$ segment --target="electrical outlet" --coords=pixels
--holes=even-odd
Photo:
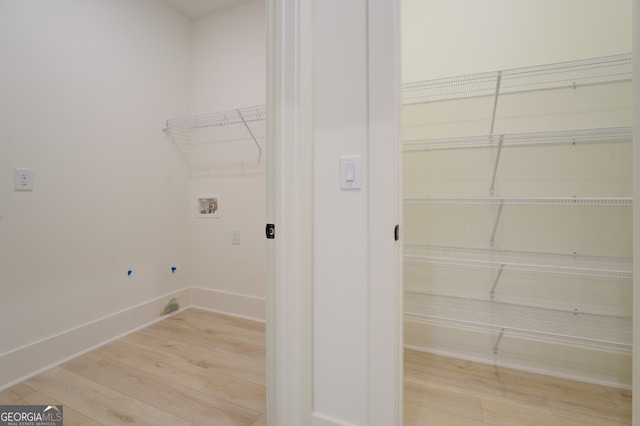
[[[33,169],[23,168],[14,168],[14,191],[33,191]]]
[[[239,243],[240,245],[240,230],[238,229],[232,229],[232,244],[238,245]]]

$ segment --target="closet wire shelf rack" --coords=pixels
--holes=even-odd
[[[630,82],[632,74],[632,54],[623,54],[604,57],[518,68],[501,71],[482,73],[403,84],[403,105],[421,103],[489,96],[495,96],[499,90],[500,95],[564,88],[571,89],[589,85],[626,82]]]
[[[192,174],[196,171],[195,160],[202,160],[205,155],[212,155],[201,149],[197,151],[200,147],[222,143],[238,144],[242,142],[248,142],[252,144],[257,152],[257,161],[261,160],[263,149],[260,142],[265,140],[266,105],[258,105],[187,117],[163,120],[163,131],[171,143],[187,171]]]
[[[474,329],[487,332],[496,332],[502,334],[554,342],[565,344],[570,343],[578,345],[629,353],[632,349],[632,318],[603,315],[536,307],[499,302],[413,292],[405,292],[404,305],[405,319],[419,322],[449,326],[461,326],[467,329]]]
[[[480,135],[457,137],[414,140],[408,140],[403,143],[404,152],[450,149],[496,147],[499,142],[503,148],[510,147],[538,145],[575,145],[632,142],[632,126],[620,126],[616,127],[554,131],[521,133],[494,135]]]
[[[486,268],[541,273],[631,279],[633,275],[633,262],[631,258],[623,257],[596,256],[573,254],[547,253],[493,249],[465,248],[412,244],[406,244],[404,248],[404,261],[424,263],[457,266]]]
[[[493,115],[488,117],[488,134],[473,136],[465,135],[427,139],[404,140],[403,147],[404,152],[467,148],[498,148],[488,196],[441,196],[410,194],[404,198],[405,204],[450,204],[495,205],[499,207],[494,232],[503,205],[628,206],[632,205],[632,197],[534,196],[503,196],[494,194],[494,184],[501,148],[535,145],[572,145],[632,142],[632,127],[617,124],[619,120],[610,120],[613,126],[588,129],[555,129],[551,131],[520,133],[494,132],[499,96],[554,91],[548,101],[553,102],[554,96],[589,87],[595,89],[584,92],[586,96],[603,93],[595,90],[629,91],[632,75],[632,54],[618,55],[416,82],[403,85],[403,106],[461,100],[474,100],[468,105],[480,105],[475,98],[487,98],[486,109],[489,99],[493,101]],[[576,310],[500,302],[493,298],[493,288],[487,299],[408,291],[404,293],[404,319],[418,322],[494,333],[498,335],[494,353],[503,335],[616,351],[628,352],[632,351],[632,320],[626,316],[580,312]],[[492,248],[485,249],[405,244],[405,261],[477,268],[493,268],[498,270],[494,288],[503,270],[611,278],[632,279],[632,258],[577,255],[504,250]],[[543,99],[543,93],[530,98],[534,102]],[[490,242],[493,247],[493,235]]]
[[[582,206],[586,205],[595,206],[632,206],[632,197],[530,197],[513,197],[491,196],[482,197],[466,196],[410,196],[403,199],[406,204],[470,204],[489,205],[493,204],[502,205],[569,205]]]

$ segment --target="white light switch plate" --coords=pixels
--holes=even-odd
[[[362,188],[361,155],[354,155],[352,156],[340,156],[340,188],[342,189],[357,190]]]

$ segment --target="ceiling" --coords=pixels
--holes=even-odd
[[[236,7],[243,4],[250,2],[254,0],[164,0],[180,12],[191,19],[196,19]]]

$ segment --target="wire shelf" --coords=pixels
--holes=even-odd
[[[487,249],[465,248],[407,244],[404,248],[404,257],[406,261],[457,266],[489,268],[530,272],[603,277],[614,278],[631,279],[633,275],[633,258],[549,253]]]
[[[241,108],[207,114],[166,120],[166,127],[173,132],[178,131],[178,129],[196,129],[201,127],[220,126],[235,124],[239,124],[245,122],[264,121],[266,117],[266,105],[256,106]]]
[[[407,206],[430,205],[429,212],[435,209],[438,215],[452,211],[451,219],[458,218],[459,208],[439,210],[439,206],[458,205],[490,206],[473,208],[473,213],[495,213],[495,221],[489,242],[492,248],[504,205],[632,207],[632,197],[604,197],[580,196],[583,188],[565,190],[554,187],[551,192],[546,188],[558,176],[570,183],[582,179],[583,170],[599,166],[591,150],[572,151],[571,145],[606,144],[607,152],[626,153],[633,138],[629,119],[632,110],[628,98],[632,73],[632,54],[616,55],[403,84],[403,99],[407,140],[403,144],[404,152],[474,148],[497,148],[495,153],[487,150],[457,157],[458,153],[443,153],[441,158],[451,162],[459,160],[453,171],[446,170],[447,162],[433,169],[434,177],[411,180],[414,190],[403,199]],[[403,247],[405,262],[476,268],[490,268],[498,271],[487,299],[461,296],[465,294],[463,283],[446,290],[451,296],[405,292],[405,320],[499,333],[494,352],[503,335],[625,352],[632,351],[632,317],[579,312],[561,307],[540,306],[541,301],[506,303],[495,300],[494,291],[504,270],[560,275],[552,279],[586,276],[630,281],[633,277],[633,262],[631,258],[569,254],[407,244]],[[518,172],[505,188],[523,183],[519,193],[532,196],[501,196],[495,189],[503,148],[520,146],[570,146],[547,150],[555,156],[541,168],[518,168],[519,163],[529,165],[530,156],[538,154],[547,160],[545,150],[511,150],[508,159],[522,162],[507,165]],[[455,196],[440,184],[460,182],[469,189],[476,169],[468,167],[470,157],[481,158],[480,167],[491,164],[491,157],[495,157],[488,196]],[[621,190],[609,193],[599,180],[590,194],[627,195]],[[558,169],[569,159],[581,168]],[[421,167],[422,155],[409,160],[412,167]],[[550,170],[556,174],[540,177],[537,172]],[[458,170],[462,171],[455,182],[449,178]],[[615,212],[627,215],[629,209],[620,209]],[[417,189],[430,183],[432,189]],[[433,279],[440,280],[438,272],[434,271]],[[625,178],[615,174],[616,183]],[[541,190],[540,196],[530,192]]]
[[[630,82],[632,73],[632,54],[624,54],[610,56],[505,70],[417,82],[403,84],[403,105],[487,96],[495,96],[498,87],[500,94],[509,94],[545,90],[567,88],[573,89],[587,85]]]
[[[491,196],[483,197],[457,196],[411,196],[404,198],[404,203],[409,204],[465,204],[488,205],[567,205],[582,206],[586,205],[597,206],[632,206],[632,197],[511,197]]]
[[[632,352],[632,320],[628,317],[620,317],[535,307],[490,301],[412,292],[405,292],[404,301],[404,319],[428,323],[455,326],[487,331],[502,332],[510,335],[567,344],[576,344],[616,351]]]
[[[165,120],[163,130],[172,144],[186,169],[192,174],[199,172],[199,169],[208,169],[211,163],[218,163],[236,161],[245,161],[248,156],[256,157],[248,153],[249,148],[256,152],[258,161],[260,161],[266,133],[265,125],[266,119],[266,105],[260,105],[200,115]]]
[[[497,135],[482,135],[462,137],[428,139],[405,141],[402,149],[407,152],[431,150],[492,147],[496,147],[498,139],[502,139],[502,147],[517,146],[542,145],[569,145],[632,142],[632,126],[627,126],[617,127],[556,131],[522,133]]]

